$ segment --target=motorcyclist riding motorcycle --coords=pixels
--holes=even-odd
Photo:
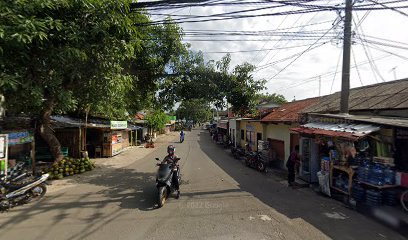
[[[185,133],[184,134],[183,130],[181,130],[180,135],[180,142],[183,142],[184,141]]]
[[[180,170],[178,165],[176,159],[180,159],[175,155],[175,148],[172,144],[167,147],[167,151],[168,155],[163,159],[162,163],[173,164],[174,164],[177,166],[177,170],[175,174],[173,174],[172,179],[172,181],[177,191],[177,197],[178,199],[180,195],[179,184],[179,176]]]

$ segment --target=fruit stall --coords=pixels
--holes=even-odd
[[[78,158],[80,159],[67,157],[57,163],[53,164],[53,166],[45,170],[44,171],[44,172],[48,172],[50,175],[49,179],[62,179],[62,178],[74,175],[83,173],[87,171],[90,171],[95,168],[95,163],[93,163],[88,157],[82,158]]]

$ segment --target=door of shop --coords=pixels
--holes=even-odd
[[[282,168],[284,164],[285,153],[284,148],[284,141],[273,139],[268,138],[271,154],[274,164],[272,164],[276,167]]]
[[[296,145],[299,145],[299,134],[291,133],[290,136],[290,151],[293,151]]]

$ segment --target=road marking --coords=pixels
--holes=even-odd
[[[271,221],[272,219],[267,215],[257,215],[259,216],[261,220],[266,221]]]
[[[345,214],[337,212],[330,213],[327,212],[323,214],[329,218],[336,219],[338,219],[343,220],[348,218]]]

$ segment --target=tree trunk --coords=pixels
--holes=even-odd
[[[44,108],[40,116],[40,123],[38,127],[38,131],[40,135],[47,143],[49,147],[51,153],[54,158],[55,162],[60,162],[63,158],[63,154],[61,150],[61,145],[57,138],[56,137],[52,128],[50,124],[51,118],[50,118],[54,108],[55,102],[53,98],[46,100],[46,103]]]

